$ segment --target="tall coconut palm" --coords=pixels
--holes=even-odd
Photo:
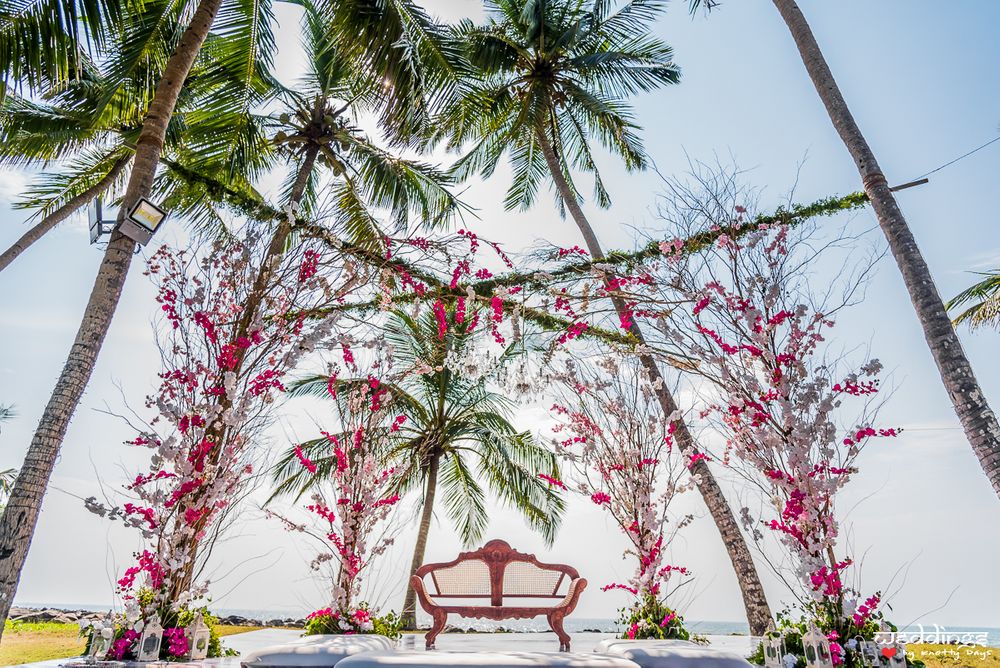
[[[157,83],[135,143],[131,173],[123,196],[119,219],[140,199],[152,191],[169,123],[184,85],[204,45],[213,47],[220,86],[237,85],[239,93],[231,97],[224,92],[215,97],[245,106],[252,103],[262,68],[270,62],[266,47],[274,42],[269,28],[270,0],[188,0],[180,2],[158,2],[136,3],[137,19],[122,22],[115,31],[117,48],[108,60],[110,76],[119,81],[130,81],[130,75],[144,66]],[[98,354],[116,308],[131,262],[136,243],[115,231],[109,241],[76,339],[34,436],[7,509],[0,520],[0,624],[6,618],[28,550],[47,483],[71,418],[94,369]],[[382,23],[408,21],[408,28],[367,36],[364,42],[350,24],[351,13],[340,17],[338,34],[350,44],[362,44],[383,54],[372,63],[389,68],[392,51],[382,42],[392,34],[402,35],[394,44],[406,68],[399,81],[410,82],[416,78],[424,49],[409,42],[425,39],[426,21],[410,21],[414,13],[394,13]],[[387,106],[400,107],[395,86],[390,79],[384,89]],[[237,125],[233,146],[245,146],[246,133]],[[210,40],[209,34],[219,12],[220,40]],[[110,106],[121,96],[111,91],[102,102]],[[385,4],[381,10],[357,14],[368,18],[384,13]],[[0,72],[13,71],[14,65],[0,61]],[[405,89],[408,97],[425,88],[411,86]],[[405,0],[393,0],[392,7],[410,7]],[[0,50],[0,58],[6,58],[15,52]],[[297,179],[290,187],[293,192],[300,183]],[[349,0],[342,5],[357,4]]]
[[[52,395],[44,410],[0,522],[0,625],[6,619],[17,587],[40,511],[43,497],[69,423],[93,371],[98,354],[118,303],[136,245],[133,240],[115,230],[107,246],[77,335]],[[132,167],[122,201],[118,222],[139,199],[150,194],[172,116],[185,82],[219,12],[223,0],[198,0],[198,2],[151,3],[137,8],[146,17],[166,14],[162,5],[170,5],[177,13],[173,18],[190,17],[182,31],[178,21],[171,23],[170,48],[152,53],[146,50],[147,42],[165,38],[155,22],[139,21],[131,22],[120,29],[121,37],[116,51],[111,58],[110,70],[122,83],[131,80],[125,75],[132,67],[155,59],[155,53],[170,53],[161,67],[149,69],[157,82],[135,143]],[[255,24],[259,10],[255,2],[249,10],[244,3],[233,3],[233,15],[250,14],[249,21]],[[109,92],[106,103],[112,105],[119,96]],[[245,28],[246,22],[227,23]],[[250,61],[255,72],[257,63]]]
[[[605,255],[599,241],[581,206],[581,197],[571,175],[574,170],[592,173],[595,183],[595,200],[604,207],[611,202],[595,163],[591,146],[595,140],[622,159],[630,171],[645,168],[647,159],[627,102],[629,97],[679,81],[670,47],[650,34],[650,25],[662,8],[662,3],[634,0],[615,9],[607,2],[566,0],[488,0],[490,20],[484,27],[465,21],[455,31],[456,42],[464,44],[471,75],[441,115],[437,139],[443,138],[453,150],[472,142],[472,149],[455,164],[458,174],[491,173],[503,156],[509,154],[514,178],[505,202],[507,208],[530,207],[543,180],[552,179],[560,207],[568,209],[595,260]],[[716,523],[736,572],[752,634],[762,634],[771,622],[771,614],[752,556],[732,511],[707,463],[700,460],[695,469],[700,491]],[[669,416],[678,410],[667,383],[654,383],[663,413]],[[639,358],[651,380],[663,380],[655,360],[646,353]],[[676,434],[683,447],[697,448],[692,435],[682,421]],[[644,335],[634,320],[629,331],[641,344]],[[615,309],[626,322],[625,304],[614,298]]]
[[[142,112],[153,92],[147,71],[133,71],[129,82],[118,81],[84,57],[78,77],[31,99],[9,93],[0,104],[0,162],[15,167],[32,167],[42,169],[14,206],[35,211],[40,220],[0,255],[0,272],[66,218],[99,197],[111,203],[120,196],[136,139],[143,121]],[[190,76],[165,135],[164,154],[174,159],[204,162],[204,157],[184,145],[184,129],[199,122],[197,111],[209,91],[215,93],[218,88],[214,62],[204,59]],[[159,182],[156,196],[173,210],[203,222],[216,218],[210,202],[196,201],[184,183],[171,178],[169,170]],[[226,175],[230,188],[246,188],[249,180],[259,169],[258,159],[244,151],[228,155]],[[228,128],[255,123],[255,117],[246,109],[227,113]],[[216,165],[198,165],[208,173],[217,174]]]
[[[900,271],[945,388],[970,443],[996,493],[1000,496],[1000,424],[989,405],[949,318],[930,271],[904,216],[872,151],[851,113],[817,42],[802,12],[794,0],[772,0],[789,30],[807,71],[834,126],[855,162],[864,187]]]
[[[398,228],[415,221],[428,229],[447,223],[458,208],[458,200],[447,190],[448,178],[429,165],[400,157],[379,147],[350,120],[353,112],[384,99],[384,87],[373,87],[367,77],[358,78],[338,49],[328,18],[313,2],[299,1],[305,10],[304,21],[305,45],[310,69],[294,91],[285,89],[282,94],[289,107],[261,122],[279,128],[271,146],[258,159],[263,164],[283,159],[292,164],[284,195],[284,206],[306,217],[318,212],[332,219],[334,227],[360,246],[381,247],[384,238],[376,218],[380,211],[387,211]],[[272,282],[277,259],[284,253],[295,232],[293,218],[283,217],[270,233],[270,240],[233,335],[234,341],[249,335]],[[224,127],[217,127],[208,106],[198,114],[206,117],[186,135],[189,147],[208,164],[225,164],[217,156],[226,154],[228,147]],[[194,573],[189,569],[173,580],[171,601],[188,589]],[[225,438],[226,426],[221,420],[207,427],[207,437],[220,443]],[[191,558],[188,563],[195,564],[200,542],[194,537],[185,544]],[[317,184],[322,181],[329,195],[322,210],[317,199]],[[237,352],[236,371],[243,365],[243,352]],[[224,448],[215,448],[212,457],[224,452]],[[222,404],[220,415],[230,407]]]
[[[455,325],[440,339],[435,315],[427,310],[417,320],[401,312],[394,312],[385,327],[386,341],[392,346],[394,368],[412,369],[418,360],[437,370],[431,373],[408,375],[400,381],[388,385],[395,409],[407,419],[399,433],[399,444],[391,455],[407,459],[409,475],[403,479],[400,492],[420,489],[421,516],[410,569],[411,576],[423,562],[440,483],[446,513],[467,546],[481,540],[489,523],[484,485],[499,500],[522,514],[530,527],[539,532],[551,544],[565,508],[562,498],[538,475],[560,476],[555,455],[536,443],[528,432],[520,432],[510,421],[515,405],[504,395],[491,391],[483,378],[472,379],[446,365],[449,353],[457,355],[474,343],[466,325]],[[274,470],[275,496],[289,494],[300,495],[326,478],[335,462],[325,438],[303,444],[302,448],[318,468],[315,476],[302,469],[293,450],[285,453]],[[329,398],[327,376],[318,375],[299,380],[289,388],[293,396],[309,395]],[[408,586],[401,613],[406,628],[415,628],[415,593]],[[367,382],[367,379],[339,380],[341,386]]]

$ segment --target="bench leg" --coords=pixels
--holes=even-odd
[[[447,613],[436,610],[432,612],[433,620],[433,626],[425,636],[425,649],[430,650],[435,649],[435,640],[438,634],[445,628],[447,619]]]
[[[549,613],[547,617],[550,627],[556,634],[560,641],[560,651],[570,652],[570,647],[571,637],[564,631],[563,624],[564,615],[557,612],[555,613]]]

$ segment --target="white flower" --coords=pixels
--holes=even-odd
[[[790,653],[783,656],[782,660],[786,667],[787,668],[794,668],[798,660],[798,657]]]
[[[852,651],[856,650],[858,645],[858,641],[854,638],[850,638],[845,644],[845,649]]]
[[[102,638],[110,640],[114,636],[114,629],[110,627],[106,627],[101,630],[101,634]]]

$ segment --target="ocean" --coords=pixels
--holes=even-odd
[[[971,639],[977,643],[984,640],[986,646],[1000,648],[1000,628],[964,626],[911,625],[900,629],[903,634],[920,634],[931,642],[936,638],[943,643],[951,639]],[[459,618],[449,619],[454,626],[472,631],[491,632],[502,629],[514,632],[547,632],[549,628],[544,618],[524,620],[507,620],[499,622]],[[243,609],[219,607],[212,610],[219,617],[234,615],[265,622],[278,619],[302,619],[307,611],[288,609]],[[749,635],[748,623],[687,619],[685,623],[690,632],[702,635]],[[613,633],[619,631],[616,620],[608,618],[591,618],[569,616],[564,623],[566,630],[572,634],[590,631]],[[105,611],[107,606],[56,603],[44,604],[18,601],[15,605],[21,607]],[[430,626],[429,618],[424,619],[422,613],[417,617],[422,626]]]

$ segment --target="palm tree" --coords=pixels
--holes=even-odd
[[[45,169],[17,203],[18,208],[33,209],[41,219],[0,255],[0,272],[50,230],[96,198],[112,201],[118,199],[143,119],[142,111],[154,91],[145,67],[130,71],[131,81],[121,82],[84,57],[78,77],[44,93],[39,101],[9,93],[0,106],[0,161],[15,167],[32,167]],[[185,129],[201,127],[198,105],[204,105],[209,92],[219,88],[215,63],[205,57],[192,72],[165,135],[164,155],[195,164],[211,173],[217,172],[216,165],[205,165],[205,157],[185,145]],[[174,211],[201,222],[219,219],[211,206],[187,191],[187,184],[172,178],[169,170],[159,181],[156,195]],[[248,189],[248,180],[259,171],[259,161],[245,150],[226,156],[228,187]],[[244,109],[226,113],[227,128],[255,126],[256,119]],[[63,167],[58,171],[50,171],[54,162]],[[230,136],[221,132],[220,142]]]
[[[901,273],[943,383],[966,435],[996,493],[1000,496],[1000,424],[988,403],[953,327],[925,260],[872,151],[855,121],[812,32],[795,0],[772,0],[791,33],[807,71],[835,128],[855,162],[864,187]]]
[[[985,272],[978,274],[985,278],[960,293],[945,304],[948,310],[953,310],[958,307],[973,302],[970,306],[953,318],[953,324],[957,325],[965,323],[973,330],[984,325],[996,327],[1000,326],[1000,269],[992,272]]]
[[[649,33],[649,25],[662,9],[661,3],[633,0],[613,11],[608,2],[564,0],[489,0],[490,20],[484,27],[465,21],[456,28],[455,41],[466,45],[466,56],[472,72],[440,116],[436,139],[445,139],[452,150],[472,141],[472,149],[454,165],[457,174],[491,173],[503,155],[509,155],[514,177],[505,202],[507,208],[526,208],[534,202],[540,182],[547,177],[555,184],[558,204],[568,209],[595,260],[605,256],[598,239],[580,205],[581,197],[570,173],[575,169],[594,174],[596,202],[604,208],[611,203],[593,158],[591,143],[595,137],[602,146],[622,158],[628,170],[644,169],[647,160],[627,103],[628,97],[679,81],[670,47]],[[696,466],[700,491],[718,527],[736,572],[752,634],[761,635],[771,622],[771,613],[751,554],[734,515],[709,467],[701,460]],[[677,412],[676,403],[653,358],[645,353],[638,358],[657,389],[659,403],[666,416]],[[697,447],[688,429],[682,422],[676,433],[682,447]],[[644,341],[640,326],[633,321],[629,331],[640,344]],[[624,319],[624,303],[613,298],[615,308]]]
[[[285,186],[285,206],[307,217],[316,208],[316,184],[326,176],[332,221],[356,244],[382,247],[383,235],[376,218],[376,209],[388,210],[396,226],[405,228],[413,218],[429,229],[447,223],[459,207],[456,198],[447,190],[448,180],[431,166],[397,156],[376,146],[350,119],[350,113],[365,104],[376,104],[384,98],[384,88],[371,86],[371,80],[357,77],[338,49],[328,17],[311,1],[299,0],[305,11],[305,45],[311,70],[295,90],[282,90],[289,109],[259,122],[279,127],[273,143],[256,158],[262,164],[272,164],[279,157],[294,165]],[[234,333],[234,341],[249,334],[272,282],[277,259],[285,252],[295,230],[292,218],[283,217],[275,227]],[[187,135],[187,142],[208,165],[222,165],[228,147],[223,126],[217,128],[209,109],[199,112],[206,118]],[[193,570],[173,580],[173,599],[189,588]],[[207,427],[208,438],[221,443],[227,428],[221,419]],[[201,544],[193,538],[186,543],[193,564]],[[235,371],[243,365],[243,352],[238,352]],[[213,456],[223,453],[224,448],[215,448]],[[220,414],[230,407],[223,404]]]
[[[133,240],[115,230],[108,244],[77,335],[51,397],[45,408],[0,521],[0,625],[7,618],[37,521],[43,497],[69,423],[96,364],[96,359],[116,308],[136,246]],[[150,69],[160,73],[135,143],[132,167],[122,201],[119,219],[141,198],[150,195],[169,124],[185,82],[219,12],[223,0],[199,0],[195,3],[150,3],[137,9],[140,13],[164,12],[164,4],[177,13],[174,18],[191,17],[183,31],[179,31],[180,21],[171,22],[170,55],[160,68]],[[118,81],[128,82],[131,68],[150,63],[152,55],[145,49],[149,40],[156,41],[163,36],[158,23],[136,20],[121,28],[121,40],[109,66]],[[243,3],[236,3],[231,20],[223,24],[230,29],[245,29],[246,23],[235,18],[250,12],[250,22],[255,25],[259,10],[255,2],[248,11]],[[112,105],[117,96],[110,93],[106,101]],[[256,73],[257,63],[251,59],[251,71]],[[10,64],[5,62],[0,69],[10,71]],[[10,52],[0,52],[0,57],[10,57]]]
[[[388,384],[394,408],[406,418],[393,456],[407,460],[409,475],[402,480],[400,493],[420,488],[421,517],[410,569],[411,576],[423,562],[439,484],[443,495],[446,513],[466,545],[480,542],[490,521],[486,509],[486,494],[481,479],[493,495],[522,514],[532,529],[539,531],[547,542],[553,542],[564,507],[563,499],[538,475],[560,476],[555,455],[536,443],[528,432],[519,432],[510,421],[515,405],[504,395],[489,390],[484,379],[471,379],[445,365],[449,352],[458,355],[474,341],[465,324],[452,326],[440,340],[435,315],[428,310],[417,320],[401,312],[394,312],[385,327],[386,341],[392,346],[394,367],[412,369],[418,360],[437,370],[431,373],[406,375],[400,382]],[[335,463],[325,438],[303,444],[302,448],[318,468],[314,476],[302,469],[293,450],[285,453],[274,469],[275,496],[290,494],[299,496],[326,478]],[[328,376],[318,375],[299,380],[289,389],[292,396],[328,397]],[[408,585],[401,616],[407,628],[415,628],[415,593]],[[368,379],[338,380],[338,386],[347,388]]]
[[[136,16],[115,26],[116,48],[108,59],[108,71],[123,87],[136,72],[145,71],[157,82],[135,142],[132,168],[122,200],[119,221],[138,200],[152,191],[169,124],[186,81],[204,45],[212,47],[219,93],[214,96],[216,103],[249,109],[267,82],[261,72],[270,62],[269,47],[273,47],[273,35],[270,29],[270,1],[240,2],[217,0],[190,0],[174,3],[137,3]],[[117,306],[136,246],[132,240],[115,231],[107,246],[78,334],[33,438],[6,511],[0,519],[0,624],[7,617],[37,520],[42,498],[70,421],[96,364],[96,359]],[[384,71],[393,67],[392,53],[398,54],[400,87],[398,95],[392,78],[385,76],[386,108],[401,108],[400,95],[410,98],[427,90],[423,85],[401,85],[426,82],[419,75],[430,23],[419,11],[395,12],[381,22],[387,26],[405,21],[407,25],[362,39],[351,19],[368,20],[385,15],[386,7],[409,8],[408,0],[397,0],[370,11],[342,15],[336,26],[345,43],[381,52],[371,63]],[[229,147],[246,149],[248,137],[253,138],[244,124],[222,130],[230,137]],[[15,72],[18,66],[8,61],[18,53],[0,40],[0,73]],[[294,180],[289,190],[291,200],[301,197],[308,183],[303,179]],[[317,152],[306,151],[299,174],[309,174]],[[107,106],[120,99],[120,87],[103,98]],[[219,39],[210,39],[209,33],[219,13]],[[394,34],[399,36],[390,50],[384,41]],[[271,255],[279,251],[277,244],[272,244]],[[82,52],[76,43],[71,53]],[[263,286],[266,276],[262,272],[259,283]],[[344,1],[337,6],[356,4]],[[93,4],[102,0],[82,0]]]

